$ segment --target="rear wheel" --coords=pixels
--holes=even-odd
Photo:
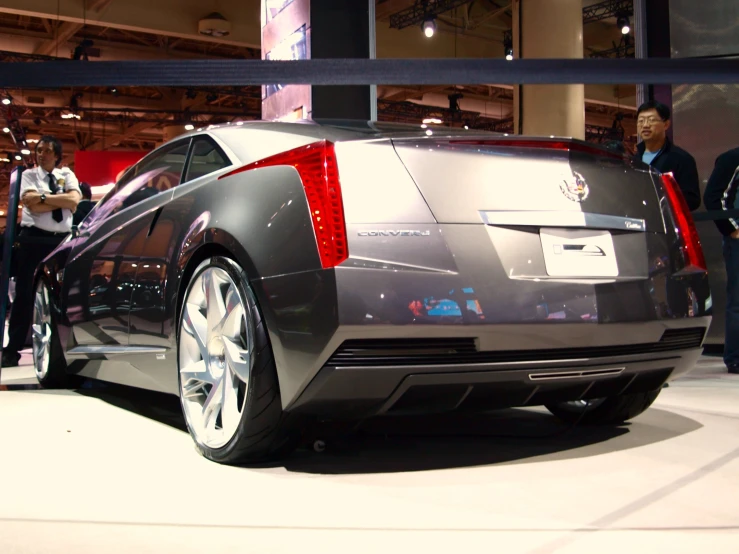
[[[568,423],[581,423],[587,425],[607,425],[620,424],[641,414],[653,403],[662,389],[657,390],[640,393],[628,394],[596,399],[549,404],[545,405],[549,411],[560,419]]]
[[[39,280],[35,293],[32,326],[32,350],[35,373],[40,385],[45,388],[65,388],[72,384],[69,376],[66,371],[66,364],[51,307],[49,288],[43,280]]]
[[[196,444],[205,457],[221,463],[236,464],[257,461],[285,451],[284,421],[275,363],[266,329],[244,271],[229,258],[213,257],[201,263],[195,271],[187,287],[180,317],[178,337],[178,360],[181,403],[188,428]]]

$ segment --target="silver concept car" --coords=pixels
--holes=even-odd
[[[207,458],[225,463],[245,463],[288,451],[301,427],[312,419],[352,421],[372,416],[543,405],[568,422],[616,424],[640,414],[653,402],[665,382],[693,368],[710,321],[710,297],[705,262],[691,217],[675,181],[600,147],[570,139],[505,136],[439,128],[424,129],[365,122],[297,123],[254,122],[206,128],[171,140],[129,169],[64,243],[38,268],[33,330],[33,355],[38,378],[43,386],[65,386],[82,376],[179,395],[192,438]]]

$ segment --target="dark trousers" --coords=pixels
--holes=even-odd
[[[16,356],[24,347],[32,321],[35,290],[33,279],[36,267],[60,244],[66,233],[52,233],[33,227],[22,227],[18,235],[19,246],[17,250],[16,281],[16,294],[10,313],[8,346],[3,349],[3,355]]]
[[[723,252],[727,276],[727,299],[725,333],[724,361],[727,366],[739,366],[739,239],[733,239],[725,236],[723,244]]]

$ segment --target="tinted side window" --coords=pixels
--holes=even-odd
[[[148,156],[127,171],[115,185],[113,189],[101,200],[86,220],[97,220],[114,214],[158,193],[172,189],[179,184],[184,168],[190,141],[179,141]]]
[[[188,182],[198,178],[225,168],[231,165],[231,162],[218,145],[209,137],[202,136],[194,139],[191,157],[188,168],[186,177],[182,182]]]

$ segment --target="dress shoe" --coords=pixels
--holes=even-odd
[[[2,367],[13,367],[18,365],[20,358],[20,354],[3,351],[2,355],[1,360]]]

